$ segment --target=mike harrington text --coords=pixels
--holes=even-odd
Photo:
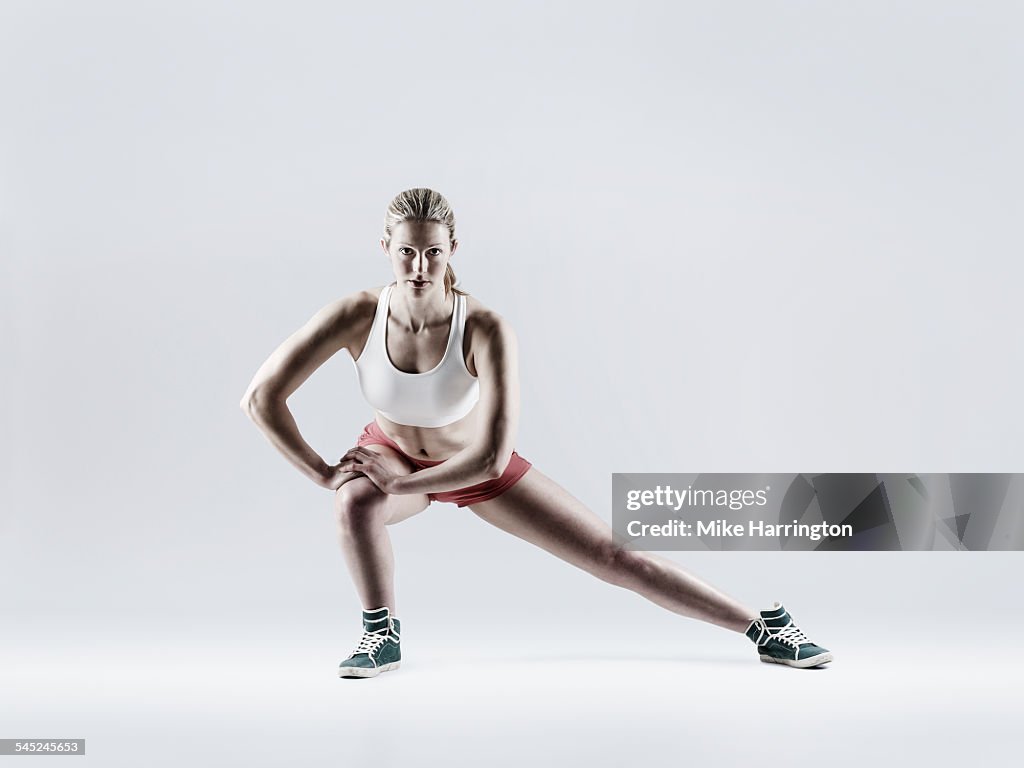
[[[853,525],[824,523],[814,524],[801,524],[794,520],[792,524],[773,524],[762,521],[750,521],[746,526],[742,523],[731,523],[725,520],[701,521],[695,523],[674,519],[667,522],[656,524],[646,523],[636,520],[630,521],[627,526],[627,535],[631,537],[652,536],[681,536],[740,537],[744,536],[761,537],[798,536],[817,541],[825,537],[849,537],[853,535]]]

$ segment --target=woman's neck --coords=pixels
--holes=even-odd
[[[428,294],[413,296],[396,284],[394,292],[395,300],[392,310],[392,315],[404,328],[413,333],[419,333],[427,329],[441,326],[445,327],[449,326],[454,306],[454,292],[450,298],[445,294],[443,286],[434,290],[441,295],[435,298],[432,291]]]

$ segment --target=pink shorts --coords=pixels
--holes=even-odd
[[[431,501],[450,502],[462,507],[497,497],[514,484],[529,470],[532,464],[513,450],[511,458],[502,475],[498,478],[489,480],[464,488],[448,491],[427,494]],[[399,446],[384,433],[375,421],[371,421],[364,429],[357,441],[358,446],[377,444],[389,446],[421,469],[438,465],[444,461],[416,459],[404,453]]]

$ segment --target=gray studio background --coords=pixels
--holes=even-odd
[[[513,322],[520,337],[522,394],[519,452],[608,520],[611,472],[1021,471],[1022,369],[1019,244],[1021,114],[1011,78],[1020,60],[1001,17],[934,3],[927,13],[880,3],[828,9],[789,3],[681,10],[657,3],[634,15],[609,7],[455,5],[436,15],[415,4],[378,11],[321,5],[129,4],[7,3],[3,28],[3,142],[5,385],[3,563],[6,605],[92,617],[205,612],[224,619],[270,612],[347,615],[359,609],[334,538],[330,495],[295,471],[238,409],[238,400],[264,357],[320,307],[344,293],[392,279],[378,242],[386,203],[402,188],[429,184],[453,202],[461,244],[453,262],[465,288]],[[400,609],[432,623],[449,603],[473,604],[487,620],[533,621],[558,601],[575,619],[611,624],[633,603],[453,506],[437,505],[394,529]],[[290,401],[302,434],[327,460],[340,457],[371,418],[344,350],[322,367]],[[838,584],[797,577],[811,566],[836,572],[871,557],[773,557],[774,579],[751,584],[765,557],[746,553],[687,558],[747,601],[784,598],[827,619],[818,591]],[[904,568],[908,555],[879,555],[877,568]],[[949,574],[971,559],[933,556]],[[971,562],[972,574],[1001,558],[993,554]]]
[[[608,521],[612,472],[1021,472],[1022,462],[1021,209],[1020,6],[1010,3],[568,3],[204,3],[4,2],[0,11],[0,233],[3,336],[0,579],[8,643],[94,642],[95,633],[183,632],[197,642],[233,644],[274,633],[335,648],[340,659],[358,638],[358,601],[337,547],[331,495],[294,470],[238,408],[238,401],[262,360],[320,307],[344,294],[393,279],[378,242],[386,204],[401,189],[429,185],[453,202],[461,245],[452,263],[465,289],[512,321],[520,338],[522,396],[518,451]],[[679,617],[597,580],[447,504],[390,528],[397,560],[398,607],[410,647],[468,642],[450,617],[470,611],[496,648],[544,650],[551,641],[537,627],[572,626],[575,649],[619,649],[640,631],[648,647],[683,656],[715,646],[750,655],[746,640]],[[950,604],[990,636],[1012,637],[1005,608],[1024,569],[1019,553],[673,553],[671,557],[756,609],[782,599],[816,640],[839,649],[869,635],[864,609],[888,631],[912,633]],[[344,350],[313,375],[289,402],[302,434],[326,460],[337,460],[371,418]]]

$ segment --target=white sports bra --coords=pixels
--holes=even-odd
[[[456,293],[447,346],[440,362],[431,370],[421,373],[411,373],[398,370],[392,363],[387,352],[386,341],[390,298],[395,282],[381,290],[370,333],[358,360],[353,360],[362,393],[369,404],[389,420],[404,425],[424,427],[438,427],[450,424],[466,416],[479,400],[479,381],[467,369],[463,353],[463,344],[466,314],[466,297]]]

